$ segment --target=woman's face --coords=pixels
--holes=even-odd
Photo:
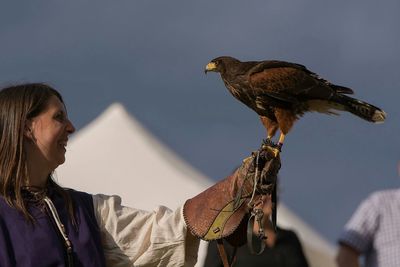
[[[33,141],[34,146],[28,146],[28,149],[34,150],[39,153],[38,157],[42,157],[47,166],[51,170],[53,170],[61,164],[65,162],[65,154],[69,135],[73,133],[75,129],[71,122],[69,121],[64,104],[55,96],[52,96],[49,100],[46,109],[40,114],[29,121],[27,126],[28,130],[27,136]]]

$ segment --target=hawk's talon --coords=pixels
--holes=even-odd
[[[268,150],[273,154],[275,158],[279,155],[281,151],[280,147],[278,147],[278,145],[274,144],[276,145],[269,145],[263,144],[261,148],[260,147],[260,151],[263,150]]]
[[[283,144],[279,142],[280,143],[275,143],[269,138],[266,139],[263,139],[261,147],[261,149],[269,148],[273,151],[273,155],[274,154],[276,158],[277,156],[282,150],[282,148]]]
[[[275,147],[277,144],[273,142],[270,138],[266,138],[268,139],[263,139],[262,144],[262,146],[266,145],[265,146]]]
[[[281,151],[280,148],[272,148],[272,152],[275,158],[277,158],[279,155]]]
[[[274,146],[277,145],[273,142],[272,142],[271,138],[266,138],[268,139],[263,139],[262,143],[260,144],[263,145],[270,146]]]

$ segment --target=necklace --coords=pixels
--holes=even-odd
[[[47,188],[44,188],[32,186],[24,186],[22,187],[21,188],[21,193],[24,199],[30,202],[35,202],[33,203],[42,202],[44,198],[47,194]]]

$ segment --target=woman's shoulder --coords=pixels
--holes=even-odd
[[[83,191],[79,191],[74,189],[68,188],[63,188],[69,195],[74,202],[78,202],[79,203],[83,202],[91,205],[92,207],[93,203],[93,195],[89,193]]]

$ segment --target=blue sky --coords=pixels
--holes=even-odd
[[[309,0],[251,1],[226,0],[218,1],[109,1],[53,1],[1,1],[0,16],[0,86],[24,82],[47,82],[61,91],[67,104],[70,116],[78,129],[83,127],[113,102],[119,101],[151,131],[167,145],[196,168],[216,180],[225,176],[246,156],[258,148],[265,133],[255,113],[237,101],[228,93],[218,75],[212,74],[205,76],[203,70],[206,63],[214,57],[228,55],[244,60],[280,59],[300,63],[334,83],[353,88],[357,97],[383,108],[389,115],[384,125],[373,125],[348,114],[336,118],[318,114],[308,114],[299,121],[287,138],[282,155],[281,186],[281,199],[299,215],[332,242],[361,200],[374,190],[399,186],[397,167],[399,156],[399,110],[398,105],[400,81],[399,71],[400,59],[400,16],[400,2],[396,0],[377,1],[313,1]]]

